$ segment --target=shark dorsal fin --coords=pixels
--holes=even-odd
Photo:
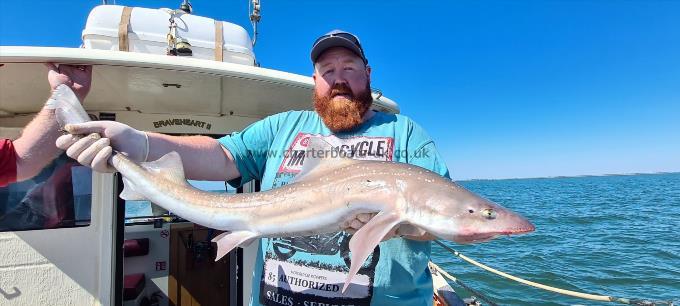
[[[293,182],[299,181],[309,177],[311,172],[319,172],[321,171],[344,166],[359,162],[359,161],[348,158],[341,155],[337,148],[333,148],[331,144],[322,138],[311,136],[309,140],[304,158],[304,162],[301,170],[294,179]]]
[[[144,162],[139,165],[147,170],[172,182],[180,184],[187,184],[186,179],[184,174],[183,165],[180,155],[177,152],[173,151],[166,154],[160,158],[154,161],[150,162]]]
[[[140,163],[140,166],[154,175],[162,177],[170,181],[180,185],[185,185],[187,184],[180,155],[176,152],[173,151],[152,162],[146,162]],[[124,188],[120,195],[121,198],[125,200],[147,200],[138,190],[137,184],[123,176]]]

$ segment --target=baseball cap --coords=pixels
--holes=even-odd
[[[348,32],[340,30],[333,30],[318,38],[313,45],[311,52],[311,57],[312,63],[315,63],[319,56],[328,49],[334,47],[343,47],[352,51],[360,57],[361,57],[365,64],[368,63],[360,43],[358,37]]]

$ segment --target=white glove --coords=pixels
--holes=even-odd
[[[83,165],[100,172],[113,172],[116,170],[108,165],[108,159],[112,156],[113,149],[128,156],[132,161],[139,162],[145,162],[148,156],[148,137],[146,133],[132,128],[125,124],[113,121],[92,121],[80,124],[68,125],[64,128],[71,134],[63,135],[56,140],[56,146],[66,151],[67,155],[76,160]],[[90,134],[94,133],[101,135],[101,138]]]

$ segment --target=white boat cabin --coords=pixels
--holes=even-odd
[[[93,172],[62,155],[32,179],[0,188],[0,305],[245,305],[249,300],[254,247],[235,250],[220,261],[214,262],[214,249],[210,241],[218,232],[185,221],[145,201],[126,202],[117,197],[123,187],[119,175]],[[310,77],[258,67],[248,33],[239,26],[172,10],[157,10],[106,5],[93,8],[83,34],[83,48],[17,47],[0,45],[0,137],[16,139],[23,128],[41,108],[50,94],[45,62],[94,65],[92,88],[83,104],[93,119],[119,121],[141,130],[178,135],[205,135],[216,138],[242,129],[249,124],[272,114],[289,110],[310,109],[313,83]],[[235,191],[222,182],[190,182],[199,188],[217,192],[250,192],[259,190],[257,181]],[[374,95],[374,109],[396,113],[399,107],[377,91]],[[169,19],[177,25],[169,37]]]

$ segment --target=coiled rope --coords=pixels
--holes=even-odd
[[[454,255],[469,263],[479,267],[485,270],[523,284],[549,291],[569,296],[592,300],[607,302],[614,302],[622,304],[646,306],[663,305],[673,306],[674,305],[672,301],[652,301],[637,299],[618,298],[616,297],[601,295],[597,295],[579,292],[553,287],[523,279],[492,268],[474,260],[447,246],[439,240],[434,240],[437,244]],[[455,281],[457,280],[437,266],[435,267],[446,277]]]

